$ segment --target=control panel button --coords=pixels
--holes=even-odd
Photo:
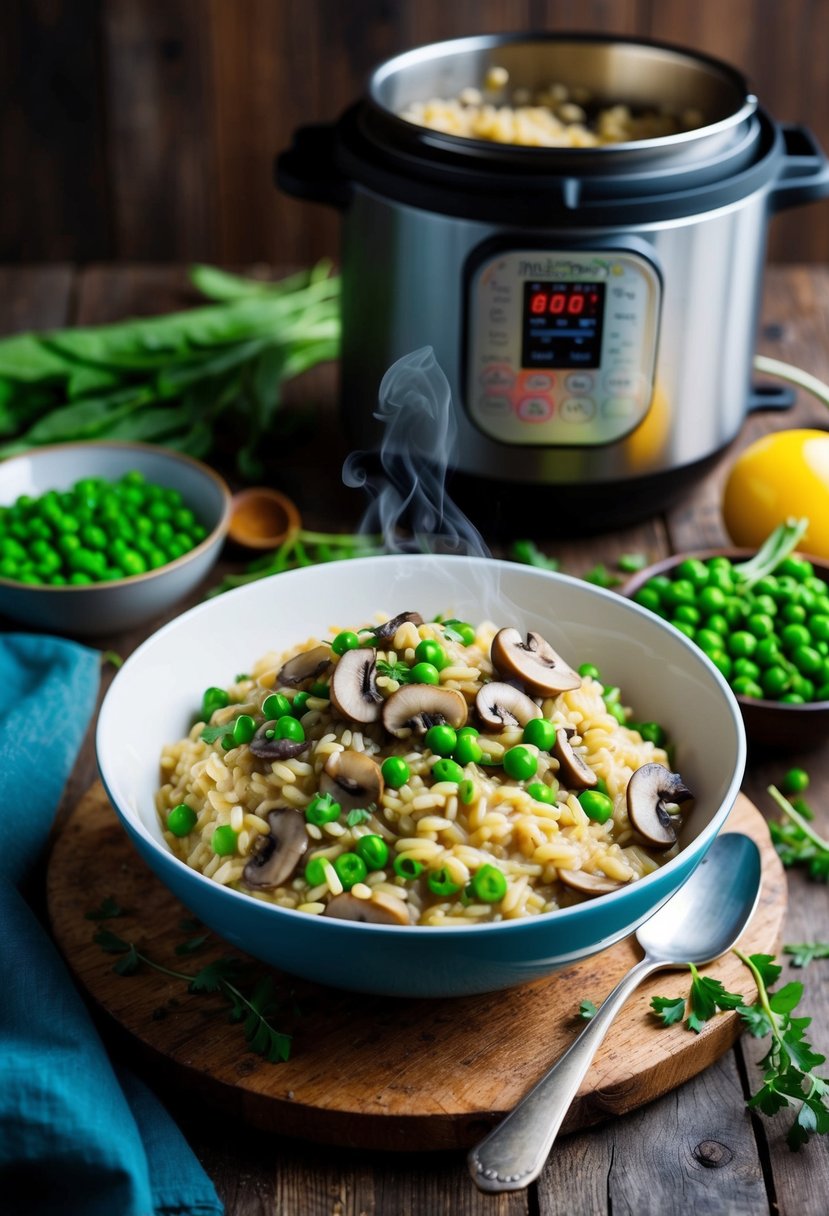
[[[550,374],[535,372],[525,372],[522,378],[522,386],[529,394],[540,393],[546,393],[553,387],[554,381],[554,376]]]
[[[520,402],[517,409],[518,416],[525,422],[539,423],[547,421],[552,417],[554,410],[553,403],[549,399],[540,397],[527,397]]]
[[[621,368],[608,372],[603,379],[604,389],[615,396],[633,396],[637,390],[637,376],[631,371]]]
[[[480,377],[480,381],[488,391],[496,392],[511,389],[515,383],[516,377],[512,369],[506,364],[490,364],[485,368]]]
[[[593,388],[593,377],[589,373],[583,372],[576,372],[568,375],[565,381],[566,388],[571,392],[578,395],[588,392]]]
[[[603,403],[602,408],[602,415],[607,418],[614,418],[623,419],[632,417],[637,413],[639,406],[635,398],[619,396],[606,399]]]
[[[490,395],[484,395],[479,398],[479,409],[481,413],[491,416],[504,416],[509,415],[512,411],[512,405],[509,397]]]
[[[560,408],[560,416],[563,421],[575,424],[588,422],[593,418],[596,412],[596,407],[593,399],[581,397],[573,397],[564,401]]]

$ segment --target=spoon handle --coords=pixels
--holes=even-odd
[[[468,1165],[474,1182],[481,1191],[495,1193],[518,1190],[527,1187],[541,1172],[561,1124],[594,1057],[618,1011],[637,986],[651,973],[663,965],[645,957],[619,982],[575,1041],[534,1087],[516,1106],[468,1155]]]

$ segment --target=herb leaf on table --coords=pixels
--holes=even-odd
[[[829,942],[809,942],[811,943],[788,944],[783,947],[784,953],[792,955],[791,966],[798,968],[804,968],[816,959],[829,958]]]
[[[810,877],[816,881],[829,882],[829,843],[818,834],[803,815],[775,786],[771,784],[767,791],[783,812],[783,818],[769,823],[770,834],[783,864],[787,868],[798,865],[806,867]]]
[[[782,970],[772,955],[758,954],[748,956],[736,948],[734,953],[749,970],[757,988],[757,1001],[748,1006],[739,994],[727,992],[719,981],[700,975],[692,963],[688,965],[693,979],[688,997],[654,997],[650,1005],[665,1026],[680,1022],[688,1006],[691,1012],[684,1025],[697,1033],[720,1010],[736,1010],[752,1037],[771,1037],[769,1049],[760,1062],[763,1085],[747,1099],[747,1106],[771,1117],[788,1107],[797,1108],[786,1138],[790,1148],[797,1152],[812,1135],[829,1133],[829,1079],[814,1072],[826,1060],[804,1037],[812,1018],[792,1016],[803,995],[803,985],[794,981],[772,992]],[[824,955],[817,952],[808,957],[829,957],[829,944]],[[802,947],[787,948],[792,953]]]

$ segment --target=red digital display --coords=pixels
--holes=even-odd
[[[524,283],[524,298],[522,366],[526,368],[594,368],[599,366],[606,285],[601,281],[533,281]]]

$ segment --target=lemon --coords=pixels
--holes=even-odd
[[[754,442],[739,455],[730,469],[724,490],[722,508],[724,525],[733,542],[739,546],[758,547],[773,529],[789,517],[809,517],[809,528],[798,548],[829,560],[829,433],[811,429],[798,429],[771,433]]]

